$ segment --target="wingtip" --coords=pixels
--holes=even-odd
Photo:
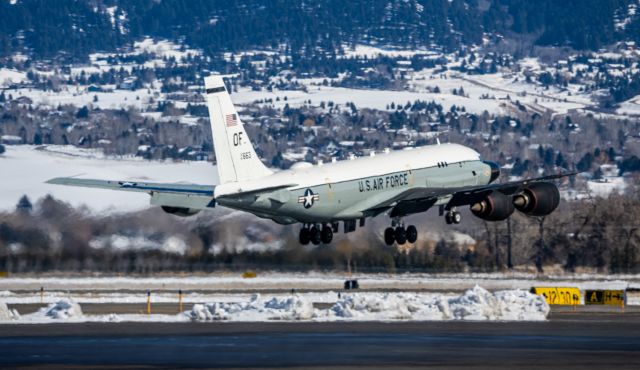
[[[64,184],[64,178],[58,177],[57,178],[53,178],[46,181],[44,182],[47,184],[53,184],[60,185]]]

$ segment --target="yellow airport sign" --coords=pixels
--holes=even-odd
[[[580,289],[573,287],[534,287],[530,289],[532,293],[543,296],[548,304],[553,305],[580,305]]]
[[[620,306],[624,305],[625,301],[625,290],[585,290],[585,304],[590,305],[611,305]]]
[[[243,279],[244,278],[255,278],[257,277],[257,273],[253,271],[247,271],[242,274]]]

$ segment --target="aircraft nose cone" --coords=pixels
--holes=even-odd
[[[490,161],[483,161],[483,163],[484,163],[490,167],[491,175],[490,179],[490,183],[495,182],[493,181],[497,180],[500,175],[500,168],[498,164],[494,162]]]

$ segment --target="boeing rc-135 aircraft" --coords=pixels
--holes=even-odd
[[[218,205],[251,213],[259,217],[271,219],[280,224],[302,223],[298,238],[301,244],[330,243],[341,222],[345,233],[354,231],[357,223],[363,227],[366,218],[386,213],[390,218],[390,226],[383,232],[386,244],[414,242],[419,238],[415,225],[405,226],[403,218],[408,215],[424,212],[437,205],[447,224],[460,224],[461,215],[456,208],[469,205],[473,215],[488,221],[505,220],[516,210],[528,215],[537,216],[548,215],[557,208],[560,198],[558,188],[550,180],[572,175],[564,174],[501,184],[494,182],[501,172],[496,164],[482,159],[473,149],[458,144],[439,144],[339,161],[323,164],[297,163],[287,170],[275,172],[265,166],[257,156],[234,107],[221,76],[205,77],[206,98],[208,105],[220,183],[216,185],[196,185],[96,180],[72,178],[57,178],[47,181],[53,184],[100,188],[148,193],[151,197],[151,204],[160,206],[166,212],[180,216],[188,216]]]

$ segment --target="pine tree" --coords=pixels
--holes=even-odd
[[[32,204],[27,195],[23,195],[19,200],[19,201],[16,206],[16,211],[20,212],[21,213],[31,213],[33,207]]]

